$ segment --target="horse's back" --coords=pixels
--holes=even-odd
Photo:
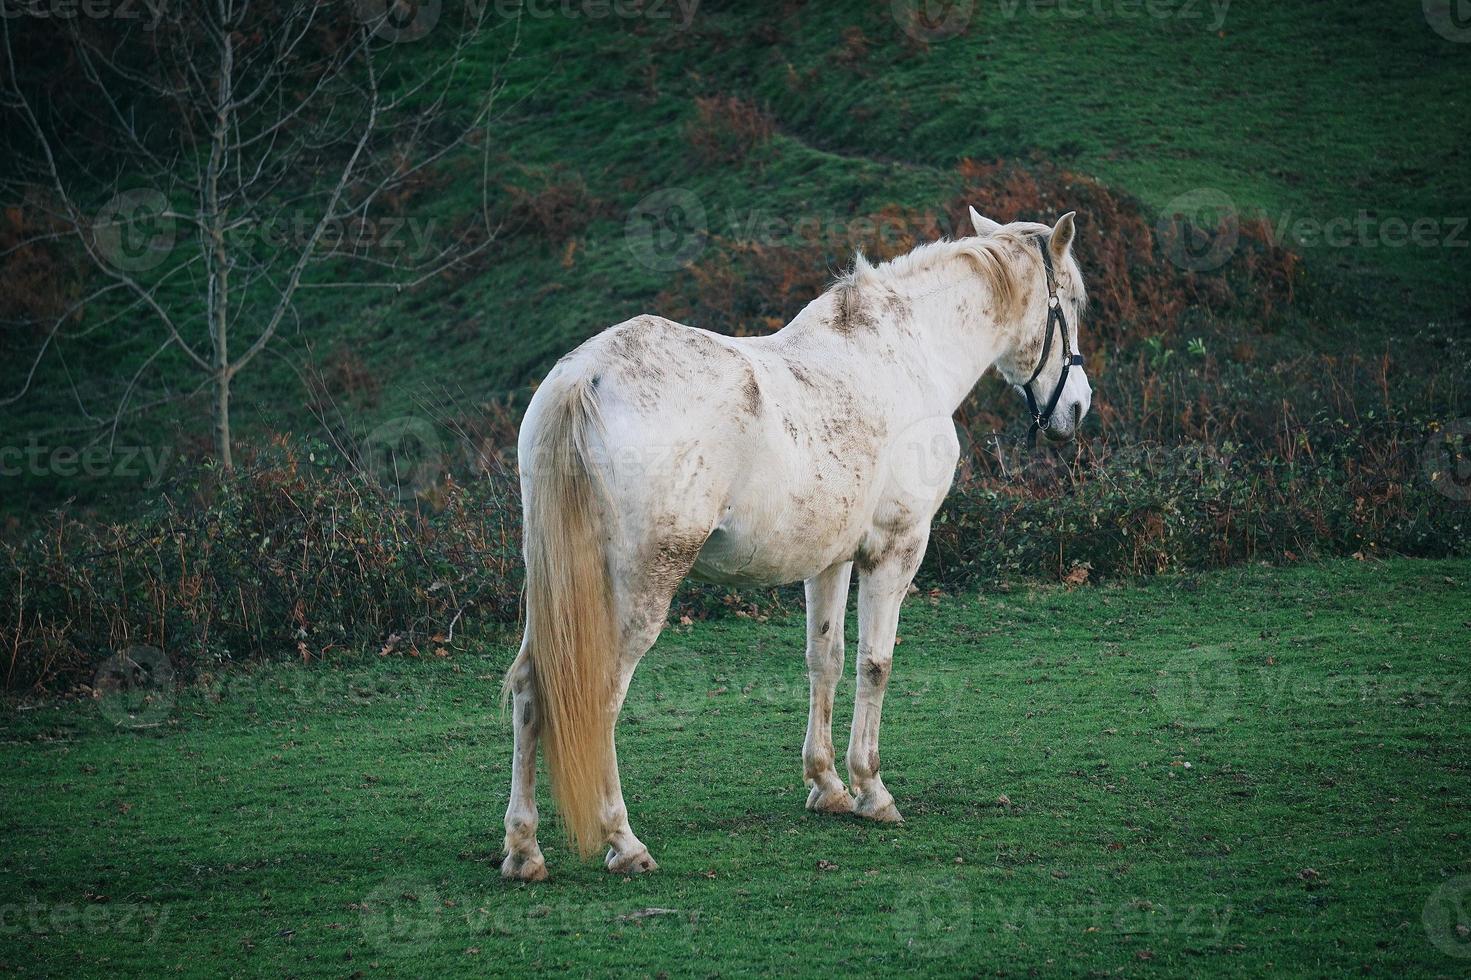
[[[585,379],[593,386],[602,419],[606,451],[615,457],[676,453],[697,443],[727,448],[733,459],[739,452],[750,450],[749,441],[759,437],[763,411],[761,388],[752,359],[728,338],[659,317],[643,315],[613,326],[592,338],[563,359],[548,381],[565,383],[572,378]],[[720,461],[707,452],[705,466],[715,466]]]
[[[601,418],[599,458],[624,531],[625,551],[657,546],[664,539],[701,542],[695,572],[703,578],[733,582],[783,582],[807,577],[853,548],[868,495],[869,452],[844,446],[842,433],[855,428],[851,386],[824,383],[817,370],[772,339],[727,338],[655,316],[640,316],[605,330],[562,359],[543,387],[554,390],[579,381],[593,386]]]

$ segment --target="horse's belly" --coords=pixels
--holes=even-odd
[[[782,507],[777,513],[731,514],[713,532],[698,555],[691,573],[697,579],[718,584],[742,586],[780,585],[805,580],[840,562],[852,559],[862,538],[861,526],[852,508],[838,500],[829,507]]]
[[[709,583],[743,587],[781,585],[808,579],[834,562],[825,562],[812,553],[780,552],[761,548],[759,544],[727,539],[718,530],[709,540],[698,556],[691,572],[692,578]]]

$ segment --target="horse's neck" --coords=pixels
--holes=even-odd
[[[912,336],[912,359],[922,367],[922,385],[929,390],[933,408],[948,415],[956,411],[984,373],[991,368],[1001,353],[1004,340],[1002,328],[995,323],[985,297],[977,287],[974,274],[966,269],[962,277],[939,288],[930,289],[910,298],[909,326]]]
[[[831,293],[823,299],[830,305],[807,311],[787,328],[813,335],[823,334],[840,339],[843,356],[866,393],[889,394],[889,414],[912,415],[914,420],[953,413],[1002,352],[1006,332],[993,321],[988,302],[970,270],[958,269],[947,275],[918,275],[911,281],[861,285],[856,323],[840,323],[839,300]]]

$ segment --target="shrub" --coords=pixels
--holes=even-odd
[[[5,288],[0,291],[0,327],[10,328],[14,324],[22,325],[24,329],[0,329],[0,351],[13,345],[16,350],[29,347],[32,340],[72,306],[81,294],[82,281],[77,272],[75,260],[61,244],[65,239],[61,222],[44,217],[52,213],[49,202],[30,202],[31,206],[0,209],[0,256],[5,256]]]
[[[605,204],[592,195],[584,178],[580,173],[559,165],[548,170],[526,169],[517,181],[504,184],[502,189],[507,201],[504,218],[505,233],[507,237],[524,233],[555,243],[561,243],[582,233],[590,222],[606,210]]]
[[[150,514],[122,525],[82,523],[59,514],[37,533],[0,551],[0,648],[8,656],[5,687],[54,686],[87,678],[96,661],[129,644],[159,647],[185,674],[246,659],[291,656],[310,661],[365,647],[414,653],[446,645],[472,621],[515,621],[520,595],[519,508],[514,480],[484,480],[463,487],[451,479],[436,487],[436,507],[398,507],[378,485],[349,468],[323,466],[284,441],[232,475],[199,471],[190,485],[175,487]]]
[[[715,95],[695,98],[696,117],[686,128],[686,138],[698,157],[708,165],[729,164],[741,162],[757,147],[769,140],[774,132],[773,119],[755,104],[735,96]]]
[[[1434,490],[1419,470],[1427,427],[1408,419],[1349,423],[1324,417],[1284,438],[1299,442],[1296,451],[1186,442],[1172,445],[1134,443],[1110,447],[1095,439],[1068,451],[1015,454],[1009,463],[981,450],[968,453],[960,481],[936,520],[923,576],[945,587],[1008,578],[1042,577],[1065,579],[1072,568],[1084,565],[1096,576],[1133,576],[1222,567],[1245,561],[1287,562],[1320,557],[1401,554],[1438,557],[1464,552],[1464,532],[1471,510]]]
[[[479,478],[461,483],[449,470],[406,506],[353,468],[321,463],[321,448],[296,447],[282,440],[230,477],[206,469],[172,491],[154,512],[123,525],[85,523],[60,515],[26,540],[0,548],[0,647],[7,688],[61,688],[89,679],[99,660],[133,643],[160,647],[183,674],[211,672],[240,660],[291,657],[313,662],[364,649],[410,655],[445,651],[455,640],[519,622],[521,576],[518,484],[510,471],[485,457]],[[1233,445],[1084,442],[1072,450],[1025,453],[970,435],[955,489],[936,520],[921,585],[956,590],[1013,578],[1117,577],[1219,567],[1250,560],[1283,562],[1322,556],[1445,555],[1464,553],[1469,509],[1434,490],[1419,470],[1428,427],[1404,418],[1345,422],[1324,417],[1292,432],[1270,451]],[[733,615],[759,618],[800,608],[790,592],[688,586],[675,601],[675,619]],[[465,438],[482,429],[456,423]]]

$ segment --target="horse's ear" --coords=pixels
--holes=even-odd
[[[1054,227],[1050,237],[1050,248],[1053,258],[1060,263],[1067,255],[1073,243],[1075,236],[1075,211],[1070,211],[1059,218]]]
[[[977,236],[987,236],[1002,228],[1001,224],[980,214],[974,207],[972,205],[967,209]]]

